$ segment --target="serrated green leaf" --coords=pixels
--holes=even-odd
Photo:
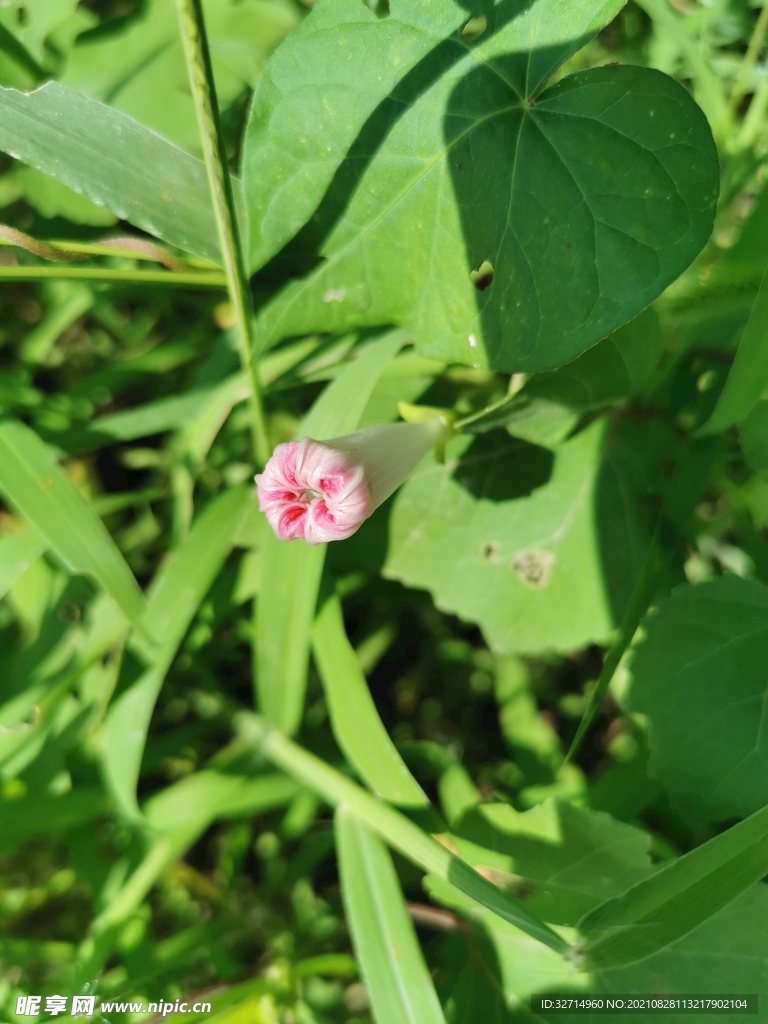
[[[172,661],[196,611],[216,577],[231,547],[250,495],[249,488],[241,487],[227,491],[208,505],[196,520],[186,541],[170,555],[153,580],[148,592],[148,621],[160,642],[152,647],[134,638],[130,647],[145,670],[112,704],[106,719],[102,763],[105,780],[119,811],[128,818],[137,818],[139,814],[135,793],[148,729],[158,694]]]
[[[549,76],[619,11],[621,3],[583,0],[563,8],[556,0],[536,0],[523,10],[503,3],[484,11],[485,31],[470,44],[460,36],[468,16],[451,0],[415,7],[404,0],[391,0],[387,19],[345,0],[326,0],[293,34],[268,65],[256,91],[244,154],[252,268],[276,256],[271,270],[296,277],[263,312],[260,324],[268,341],[314,329],[330,331],[395,322],[414,332],[420,352],[433,358],[516,371],[543,370],[568,361],[638,313],[690,263],[710,234],[718,188],[717,154],[705,118],[683,87],[658,72],[638,67],[602,67],[576,73],[541,92]]]
[[[760,583],[730,575],[705,583],[679,587],[644,619],[643,636],[629,661],[629,687],[624,702],[628,710],[649,716],[651,755],[648,770],[689,813],[716,821],[747,814],[768,803],[768,752],[761,718],[766,699],[768,646],[768,589]]]
[[[0,149],[52,177],[117,216],[186,251],[214,260],[221,258],[204,164],[121,112],[52,81],[28,94],[0,87]]]
[[[533,942],[519,930],[486,910],[474,905],[455,889],[434,876],[425,878],[426,889],[436,900],[468,916],[482,927],[493,943],[507,1000],[513,1005],[535,993],[563,992],[576,994],[714,992],[762,992],[766,979],[765,955],[768,948],[764,920],[768,904],[768,888],[763,884],[754,885],[682,938],[637,963],[594,971],[578,970],[574,962],[557,957],[552,951]],[[621,1015],[633,1024],[642,1024],[648,1016],[630,1013]],[[571,858],[571,869],[578,872],[581,854],[577,845]],[[595,1024],[605,1019],[605,1015],[585,1013],[583,1019]],[[567,872],[568,854],[565,846],[561,852],[564,868]],[[557,1022],[562,1016],[543,1013],[542,1018]],[[640,840],[647,841],[638,830],[632,830]]]
[[[471,900],[454,886],[431,873],[424,880],[424,888],[432,900],[456,911],[484,929],[493,942],[498,958],[502,983],[510,1003],[526,999],[538,990],[547,992],[586,989],[590,982],[589,976],[581,972],[569,958],[563,957],[533,939],[521,929]],[[570,930],[561,929],[564,939],[570,939]]]
[[[650,877],[636,884],[622,895],[608,900],[587,914],[577,925],[583,940],[583,953],[589,966],[603,969],[637,962],[668,947],[726,906],[768,872],[768,807],[763,809],[676,860],[666,864]]]
[[[567,943],[520,903],[486,880],[427,833],[394,808],[378,800],[319,758],[300,747],[272,728],[258,716],[243,712],[238,717],[236,725],[243,741],[249,746],[316,793],[333,807],[344,806],[347,811],[376,832],[391,846],[425,871],[432,872],[453,885],[472,900],[508,921],[513,922],[535,941],[541,943],[562,954],[567,951]]]
[[[342,897],[355,951],[371,1001],[374,1020],[379,1024],[397,1021],[406,1024],[445,1024],[445,1019],[411,921],[389,853],[380,838],[341,806],[334,817]]]
[[[526,906],[551,923],[575,925],[582,915],[650,874],[649,837],[637,829],[612,819],[609,815],[550,799],[522,814],[507,804],[484,804],[467,812],[450,830],[460,857],[527,902]]]
[[[302,540],[287,542],[278,540],[270,530],[266,534],[263,545],[259,597],[256,608],[256,642],[255,665],[258,706],[269,720],[290,735],[297,729],[302,715],[313,620],[327,545],[310,546]],[[403,346],[406,339],[400,331],[393,331],[367,346],[356,360],[324,390],[302,423],[298,436],[322,440],[345,434],[355,429],[378,379]]]
[[[45,446],[33,431],[19,422],[6,420],[0,423],[0,490],[29,522],[71,572],[88,574],[93,577],[118,604],[128,620],[139,630],[148,628],[144,618],[146,604],[134,576],[109,533],[85,499],[57,464]]]
[[[603,457],[604,424],[597,422],[560,447],[555,455],[499,433],[459,438],[448,444],[445,466],[427,458],[397,494],[390,518],[389,547],[383,573],[409,585],[429,589],[439,607],[480,625],[490,645],[499,652],[569,651],[589,643],[605,641],[619,618],[646,542],[636,511],[625,499],[631,492],[621,451],[609,449]]]
[[[631,966],[598,972],[593,991],[600,993],[649,992],[764,993],[768,972],[765,961],[768,956],[768,938],[764,924],[768,908],[768,885],[758,884],[746,890],[742,895],[686,936],[661,952]],[[647,1024],[647,1015],[630,1013],[621,1017],[624,1024]],[[587,1015],[582,1019],[591,1024],[603,1024],[605,1015]],[[555,1023],[563,1018],[554,1016],[550,1018]]]
[[[397,805],[415,807],[427,805],[429,800],[406,766],[381,721],[353,649],[345,632],[341,603],[336,593],[330,593],[322,603],[313,627],[313,652],[328,703],[332,727],[339,746],[365,783],[384,799]]]

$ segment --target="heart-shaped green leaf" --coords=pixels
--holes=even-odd
[[[470,439],[462,436],[448,443],[446,465],[438,465],[429,456],[399,491],[390,514],[388,548],[383,574],[411,586],[430,590],[438,607],[480,626],[489,645],[499,653],[518,652],[532,654],[555,650],[564,652],[607,639],[622,616],[648,541],[633,497],[635,468],[619,445],[604,445],[605,425],[599,421],[563,444],[555,454],[510,438],[500,431]]]
[[[622,7],[616,0],[577,0],[564,6],[556,0],[484,0],[481,13],[453,0],[435,0],[427,5],[392,0],[390,17],[378,20],[362,3],[325,0],[275,55],[259,83],[246,138],[244,172],[250,223],[250,260],[271,283],[302,275],[282,288],[261,314],[266,344],[291,334],[394,322],[413,330],[421,353],[441,359],[510,370],[536,371],[567,362],[640,311],[689,264],[709,236],[718,187],[716,150],[703,114],[681,86],[655,70],[607,66],[573,74],[544,90],[552,73]]]

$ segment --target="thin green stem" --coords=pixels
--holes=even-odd
[[[253,358],[253,318],[250,288],[245,268],[225,145],[218,113],[215,86],[200,0],[177,0],[177,4],[191,88],[194,100],[221,247],[228,289],[235,316],[235,325],[243,368],[248,375],[251,392],[252,424],[256,461],[262,466],[270,456],[270,449],[256,362]]]
[[[236,719],[236,726],[242,740],[257,753],[310,789],[331,806],[342,806],[382,837],[387,844],[428,873],[433,873],[450,882],[480,904],[561,955],[569,954],[569,944],[535,914],[485,878],[403,814],[383,801],[376,798],[316,756],[293,742],[258,716],[243,711]]]
[[[741,127],[731,148],[732,152],[739,154],[755,145],[765,125],[766,115],[768,108],[768,79],[761,78],[754,92],[747,111],[741,123]]]
[[[118,238],[117,242],[109,239],[99,242],[89,243],[67,240],[48,240],[47,244],[69,250],[75,253],[85,253],[96,256],[125,258],[138,261],[159,262],[157,252],[161,252],[160,247],[146,239],[130,239],[131,242],[137,242],[148,243],[146,249],[128,248],[126,243],[128,239]],[[183,261],[184,269],[192,269],[204,271],[217,272],[221,270],[220,266],[214,262],[188,254],[184,254]],[[13,243],[0,239],[0,245],[12,245]]]
[[[756,63],[758,55],[764,44],[766,35],[768,31],[768,2],[765,2],[762,8],[756,22],[746,51],[742,59],[738,74],[732,88],[729,100],[729,106],[731,111],[735,110],[741,100],[748,90],[749,79]]]
[[[79,280],[108,283],[165,285],[213,288],[223,288],[227,286],[227,277],[221,272],[174,272],[162,270],[150,271],[116,269],[97,267],[74,267],[63,263],[52,266],[0,266],[0,281],[16,280],[25,281],[56,279]]]
[[[642,618],[647,610],[655,592],[661,566],[659,535],[661,524],[660,517],[648,547],[643,565],[623,617],[616,640],[607,653],[603,666],[577,730],[563,763],[567,764],[574,758],[600,706],[623,655],[631,642]]]

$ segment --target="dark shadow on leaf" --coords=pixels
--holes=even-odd
[[[40,678],[40,668],[61,642],[65,635],[80,618],[93,593],[93,588],[87,577],[77,576],[70,578],[56,604],[45,612],[37,635],[31,644],[19,652],[10,664],[3,682],[5,700],[20,692]],[[69,668],[62,668],[60,672],[64,675]]]
[[[508,1010],[501,969],[495,946],[482,927],[470,922],[465,925],[463,937],[455,939],[462,945],[454,950],[455,962],[450,965],[455,969],[451,978],[452,984],[448,992],[448,1017],[452,1022],[477,1021],[486,1024],[510,1024],[512,1018]]]
[[[610,896],[617,895],[652,871],[649,859],[644,863],[642,838],[638,836],[634,856],[628,860],[625,844],[632,836],[626,825],[606,820],[600,821],[561,799],[555,806],[557,840],[523,833],[513,812],[505,811],[505,805],[493,804],[471,808],[452,829],[452,835],[470,845],[460,846],[460,855],[509,894],[545,920],[554,924],[575,925],[581,916]],[[600,865],[597,882],[591,882],[587,872],[580,876],[575,869],[580,862],[589,858]],[[510,858],[514,871],[505,872],[495,867],[500,861],[499,855]],[[593,830],[598,825],[607,832],[597,838]],[[600,853],[595,861],[596,848]]]
[[[564,332],[585,319],[593,301],[584,273],[576,255],[583,232],[591,227],[582,213],[583,199],[576,184],[561,173],[552,182],[555,198],[549,197],[549,208],[544,208],[537,193],[539,182],[552,179],[553,165],[542,159],[540,134],[528,112],[536,103],[529,98],[564,60],[564,47],[542,47],[529,53],[511,53],[497,56],[468,73],[455,87],[447,104],[443,132],[454,193],[461,218],[468,276],[485,264],[493,266],[493,278],[476,296],[489,365],[515,370],[503,353],[509,346],[510,322],[515,322],[518,338],[534,339],[520,354],[527,357],[533,350],[541,326],[553,312],[539,307],[538,288],[542,280],[559,279],[563,295],[572,296]],[[577,39],[569,49],[579,49],[585,40]]]
[[[458,5],[465,9],[467,13],[475,17],[483,15],[487,16],[494,11],[495,4],[495,0],[457,0]],[[504,4],[499,4],[500,9]]]
[[[594,508],[596,533],[599,539],[604,584],[614,623],[619,625],[640,574],[646,554],[650,537],[650,510],[644,496],[646,489],[643,470],[631,451],[614,435],[607,440],[597,482]]]
[[[78,742],[81,733],[92,714],[92,708],[85,707],[78,711],[60,732],[52,730],[39,754],[24,771],[21,776],[25,784],[34,791],[41,791],[50,786],[55,778],[66,770],[66,755]]]
[[[627,416],[615,424],[606,442],[601,470],[597,481],[594,508],[596,534],[599,538],[604,581],[614,620],[618,624],[637,581],[651,535],[661,513],[660,540],[665,562],[659,585],[662,591],[678,583],[686,550],[678,538],[685,535],[690,517],[700,501],[711,478],[713,464],[722,451],[720,438],[705,438],[694,442],[662,419],[649,420]]]
[[[551,451],[512,437],[502,430],[496,430],[476,437],[462,455],[453,475],[457,482],[477,498],[501,502],[524,497],[548,482],[552,472],[554,457]]]
[[[322,246],[346,210],[366,170],[395,124],[415,103],[422,95],[467,54],[467,46],[460,38],[464,25],[458,25],[456,33],[441,41],[408,72],[370,114],[344,158],[313,215],[296,235],[263,267],[254,274],[252,283],[258,298],[292,278],[307,276],[322,260]],[[484,41],[527,10],[536,0],[502,0],[495,4],[490,0],[461,0],[461,6],[474,16],[484,15],[488,23],[481,36]]]

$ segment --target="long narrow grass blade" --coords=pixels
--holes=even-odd
[[[215,85],[201,0],[176,0],[190,83],[200,132],[205,163],[230,299],[234,313],[235,327],[243,371],[249,376],[254,451],[257,461],[263,466],[269,457],[270,449],[257,367],[254,360],[253,315],[250,286],[244,263],[242,246],[238,226],[233,188],[228,167],[228,156],[219,116]]]
[[[145,667],[139,678],[120,694],[108,712],[102,762],[105,779],[119,811],[127,818],[139,819],[136,790],[147,732],[160,688],[181,642],[199,605],[216,577],[230,549],[249,497],[249,488],[241,487],[227,492],[209,504],[196,521],[186,542],[170,556],[153,581],[148,594],[148,620],[161,643],[151,647],[136,638],[131,643],[132,651]]]
[[[0,490],[28,521],[72,573],[84,573],[92,576],[117,603],[129,621],[140,631],[148,628],[144,619],[146,604],[136,580],[112,538],[92,508],[59,466],[45,445],[31,429],[16,420],[0,421]]]
[[[19,577],[24,573],[31,563],[41,555],[47,548],[47,544],[35,530],[28,528],[20,532],[8,535],[0,539],[0,599],[5,596]]]
[[[331,593],[323,603],[315,621],[313,632],[313,652],[323,684],[335,737],[350,764],[356,769],[363,781],[385,800],[401,806],[425,806],[430,802],[406,766],[381,721],[353,649],[345,632],[341,603],[336,593]]]
[[[720,432],[744,420],[768,386],[768,269],[762,279],[725,385],[711,416],[697,432],[699,437]]]
[[[258,707],[268,720],[290,736],[298,727],[303,710],[312,626],[325,556],[326,545],[310,546],[301,540],[281,542],[269,531],[264,540],[255,627],[255,674]],[[356,427],[374,387],[387,366],[402,348],[406,338],[402,332],[394,331],[372,344],[323,392],[303,422],[298,435],[322,440],[351,431]]]
[[[661,556],[658,543],[659,529],[658,525],[649,543],[645,559],[630,599],[624,613],[616,639],[607,654],[602,668],[574,737],[564,760],[564,765],[573,760],[607,692],[616,670],[636,631],[653,597],[661,566]]]
[[[488,881],[397,810],[381,802],[320,759],[300,747],[255,715],[243,711],[236,722],[241,738],[256,751],[316,793],[333,807],[344,806],[348,812],[379,834],[387,844],[427,872],[431,872],[448,881],[476,901],[531,936],[559,953],[566,954],[570,948],[564,939],[517,901]]]
[[[590,912],[579,922],[578,929],[584,941],[583,954],[587,966],[593,968],[612,968],[636,962],[668,946],[691,931],[768,873],[768,808],[763,808],[748,818],[664,867],[620,896],[607,901]]]
[[[0,88],[0,149],[59,181],[120,217],[181,249],[218,262],[221,257],[204,164],[118,110],[52,81],[28,94],[9,88]]]
[[[98,266],[88,267],[78,267],[63,264],[52,266],[0,266],[0,281],[74,280],[118,284],[160,285],[165,286],[221,289],[226,287],[226,276],[218,271],[187,271],[173,272],[165,270],[128,270],[108,268]]]
[[[395,1021],[405,1024],[445,1024],[445,1018],[413,927],[389,853],[377,835],[341,806],[336,812],[335,828],[342,896],[355,950],[371,1001],[374,1019],[379,1024],[388,1024]]]

